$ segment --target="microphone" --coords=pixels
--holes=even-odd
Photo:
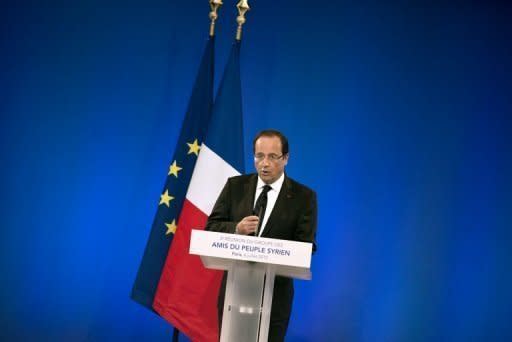
[[[255,232],[255,236],[258,236],[260,232],[265,214],[267,203],[268,198],[267,197],[267,193],[272,189],[270,185],[265,185],[262,190],[262,191],[258,197],[255,206],[253,210],[253,214],[258,216],[259,220],[257,228]]]
[[[254,214],[258,216],[259,220],[255,234],[256,237],[260,236],[259,235],[259,230],[262,224],[263,216],[263,208],[264,208],[261,204],[260,207],[258,209],[257,213],[255,212]]]

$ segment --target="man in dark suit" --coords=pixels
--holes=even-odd
[[[233,177],[228,180],[218,199],[208,220],[206,230],[247,235],[257,235],[262,237],[309,242],[313,243],[313,251],[316,250],[315,238],[317,223],[317,205],[315,192],[285,175],[284,170],[289,158],[289,150],[287,138],[280,132],[273,130],[266,130],[259,133],[253,141],[254,163],[257,173]],[[275,280],[269,332],[269,341],[283,341],[286,333],[290,316],[294,291],[292,279],[277,276]],[[219,296],[219,322],[222,317],[226,277],[224,277]]]

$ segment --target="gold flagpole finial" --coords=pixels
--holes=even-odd
[[[212,38],[215,34],[215,22],[218,17],[217,10],[223,5],[222,0],[209,0],[211,11],[209,14],[209,17],[211,21],[210,26],[210,30],[209,34]]]
[[[238,10],[239,14],[237,17],[237,22],[238,24],[236,36],[236,40],[240,41],[241,40],[242,30],[242,26],[245,22],[246,21],[245,16],[246,12],[251,9],[250,8],[248,4],[247,0],[240,0],[236,6]]]

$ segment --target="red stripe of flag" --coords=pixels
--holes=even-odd
[[[199,256],[189,254],[190,238],[192,229],[204,229],[208,217],[188,200],[185,199],[178,226],[171,248],[167,257],[160,281],[157,290],[153,307],[161,316],[194,341],[214,342],[218,341],[217,297],[223,272],[205,269]],[[190,286],[198,283],[204,286]]]

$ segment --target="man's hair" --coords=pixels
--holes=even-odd
[[[253,141],[253,154],[255,151],[255,145],[257,140],[261,137],[277,137],[280,139],[282,147],[281,153],[286,156],[289,152],[289,146],[287,138],[280,132],[276,130],[270,129],[266,129],[268,130],[263,130],[259,132],[256,136]]]

